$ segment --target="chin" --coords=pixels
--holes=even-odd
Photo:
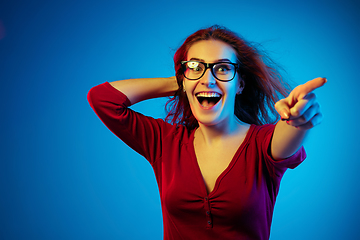
[[[207,126],[215,126],[221,124],[221,121],[222,123],[224,119],[219,116],[218,114],[214,113],[203,114],[201,113],[195,113],[194,115],[197,120],[199,124]]]

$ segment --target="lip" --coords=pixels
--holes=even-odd
[[[218,106],[218,104],[222,101],[222,97],[216,104],[210,107],[205,107],[201,105],[199,101],[197,101],[201,109],[206,110],[211,110]]]
[[[200,108],[204,110],[211,110],[218,106],[219,104],[222,100],[223,96],[220,92],[214,91],[200,91],[196,93],[195,93],[194,97],[196,98],[197,103],[198,103]],[[197,95],[200,93],[204,93],[211,94],[213,93],[218,94],[220,95],[220,99],[217,103],[210,107],[205,107],[202,105],[201,104],[198,100]]]
[[[221,93],[217,91],[199,91],[195,93],[195,96],[199,94],[200,93],[214,93],[218,94],[222,96],[222,93]]]

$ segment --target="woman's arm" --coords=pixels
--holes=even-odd
[[[178,88],[176,77],[171,77],[167,78],[151,78],[133,79],[110,82],[112,86],[126,95],[132,104],[148,99],[169,96],[173,95]]]
[[[143,79],[133,79],[113,82],[111,83],[106,82],[91,88],[88,94],[88,100],[90,105],[101,120],[112,132],[131,148],[146,158],[151,164],[161,157],[162,152],[163,136],[174,127],[160,119],[155,119],[136,112],[129,108],[130,105],[146,99],[172,95],[176,89],[178,89],[175,77],[169,78]]]
[[[271,153],[273,158],[277,160],[288,158],[296,152],[302,145],[307,134],[310,129],[322,121],[322,115],[320,111],[320,106],[316,99],[315,94],[311,92],[324,85],[328,81],[324,78],[317,78],[297,87],[290,93],[288,97],[279,101],[275,105],[275,107],[282,119],[287,119],[284,121],[279,121],[275,127],[271,144]]]

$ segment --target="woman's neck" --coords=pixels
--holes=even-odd
[[[220,143],[224,140],[240,135],[246,135],[247,132],[250,126],[251,125],[243,122],[241,122],[234,114],[234,116],[231,120],[214,125],[205,125],[201,123],[199,123],[199,127],[200,128],[196,129],[195,136],[196,137],[200,138],[205,144],[209,146]]]

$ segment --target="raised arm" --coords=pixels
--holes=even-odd
[[[170,96],[174,94],[174,93],[178,88],[176,77],[171,77],[167,78],[151,78],[133,79],[110,82],[112,86],[126,95],[132,104],[148,99],[160,97]]]
[[[124,80],[112,82],[110,84],[106,82],[91,88],[88,94],[88,100],[91,106],[97,115],[108,128],[125,143],[148,160],[151,164],[162,155],[162,138],[164,133],[170,129],[172,125],[168,124],[160,119],[155,119],[151,117],[140,114],[127,107],[132,104],[147,99],[172,95],[178,88],[175,77],[168,78],[159,78],[137,79]]]
[[[305,138],[309,130],[310,129],[322,121],[322,115],[320,111],[320,106],[316,99],[315,95],[312,91],[324,85],[328,81],[324,78],[316,78],[302,85],[297,86],[289,95],[288,97],[279,101],[274,105],[283,120],[278,122],[275,128],[271,144],[271,153],[273,158],[278,160],[287,158],[294,154],[302,145]]]

